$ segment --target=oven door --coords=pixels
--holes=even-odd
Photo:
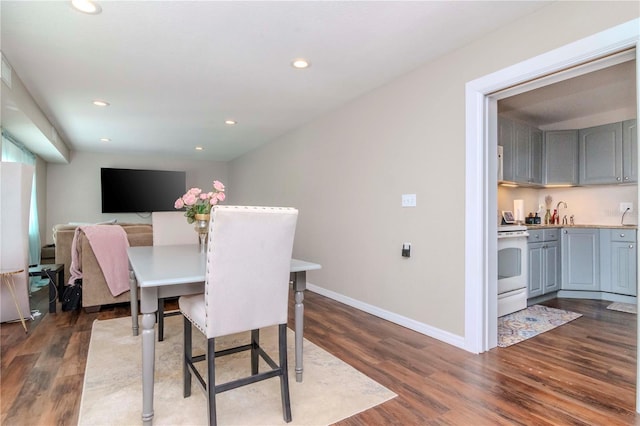
[[[528,275],[528,267],[527,263],[528,255],[527,240],[526,236],[509,237],[498,237],[498,294],[499,294],[527,287]]]

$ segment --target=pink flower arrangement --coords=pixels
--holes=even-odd
[[[186,208],[185,215],[187,218],[188,223],[194,223],[196,214],[210,214],[211,207],[225,200],[225,187],[222,182],[215,180],[213,182],[213,191],[204,193],[201,188],[191,188],[181,197],[177,199],[174,205],[176,209]]]

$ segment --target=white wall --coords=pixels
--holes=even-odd
[[[232,162],[229,182],[238,202],[291,205],[300,209],[294,256],[320,262],[324,269],[309,273],[310,282],[347,300],[364,304],[419,328],[423,325],[435,335],[438,331],[464,337],[465,207],[465,83],[508,66],[637,17],[640,13],[638,4],[630,2],[557,2],[523,19],[486,36],[464,48],[440,58],[279,139]],[[417,208],[401,208],[402,193],[417,193]],[[402,242],[412,242],[412,257],[407,259],[400,256]]]
[[[101,214],[100,169],[104,167],[186,171],[187,188],[196,186],[204,189],[210,188],[214,178],[227,184],[227,163],[223,162],[183,160],[151,155],[115,155],[80,152],[72,152],[70,164],[49,163],[47,169],[47,194],[46,243],[52,243],[52,229],[55,224],[74,222],[99,222],[116,218],[118,222],[151,223],[150,214]],[[45,233],[41,237],[45,245]],[[230,189],[229,194],[231,197],[234,191]]]

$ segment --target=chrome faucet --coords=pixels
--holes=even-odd
[[[560,205],[562,204],[566,210],[567,206],[566,202],[562,201],[559,201],[557,204],[556,208],[557,212],[557,217],[560,217]]]

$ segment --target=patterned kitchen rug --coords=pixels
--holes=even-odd
[[[538,305],[534,305],[522,310],[498,318],[498,347],[507,347],[535,336],[567,323],[582,316],[583,315],[574,312]]]
[[[612,310],[619,311],[627,313],[637,314],[637,308],[636,304],[624,303],[619,302],[615,302],[606,307],[608,308],[606,309]]]

